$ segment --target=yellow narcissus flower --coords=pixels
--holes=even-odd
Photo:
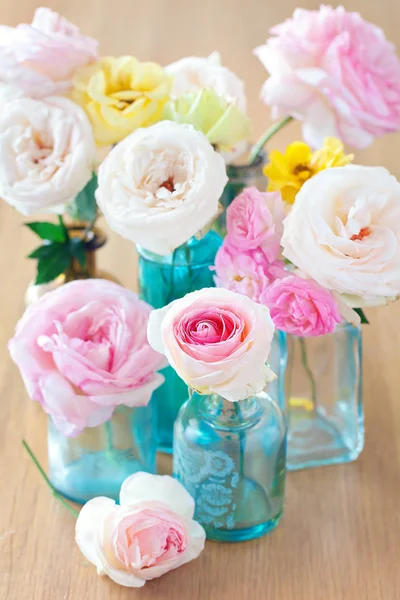
[[[289,145],[284,154],[278,151],[272,151],[269,156],[270,161],[264,168],[264,173],[268,179],[268,191],[280,191],[285,202],[293,204],[297,195],[305,181],[326,168],[345,166],[353,160],[354,156],[345,154],[343,144],[339,139],[333,138],[326,138],[323,147],[315,152],[304,142],[295,142]]]
[[[190,124],[205,134],[210,143],[220,151],[228,151],[239,142],[248,138],[251,132],[251,123],[248,117],[239,109],[234,101],[230,101],[219,96],[213,91],[208,89],[204,89],[197,92],[190,92],[168,102],[165,106],[162,118],[182,124]]]
[[[142,63],[132,56],[123,56],[118,58],[106,57],[92,65],[78,69],[75,74],[73,81],[74,88],[71,93],[71,98],[83,107],[91,121],[96,142],[99,146],[103,146],[117,143],[138,128],[148,126],[160,120],[163,108],[169,97],[172,81],[170,77],[159,64],[148,62]]]

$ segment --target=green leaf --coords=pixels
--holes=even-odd
[[[27,228],[28,227],[42,239],[54,242],[59,242],[61,243],[67,241],[67,235],[65,227],[63,226],[47,222],[31,222],[26,224]]]
[[[38,247],[32,252],[28,256],[28,258],[35,259],[39,259],[45,257],[51,256],[60,246],[64,246],[65,245],[57,242],[51,242],[53,243],[48,243]]]
[[[73,257],[77,259],[82,268],[85,268],[86,264],[86,260],[85,245],[83,240],[78,238],[72,238],[69,242],[69,246],[70,252]]]
[[[369,322],[365,314],[361,308],[354,308],[354,311],[359,315],[361,320],[361,324],[369,324]]]
[[[54,247],[52,253],[47,256],[40,257],[38,261],[37,270],[37,276],[34,284],[43,284],[52,281],[61,274],[65,272],[70,265],[71,261],[71,256],[69,248],[67,244],[61,244]]]
[[[97,206],[95,198],[95,192],[98,186],[97,175],[93,172],[92,178],[85,187],[75,198],[71,204],[67,207],[68,214],[74,219],[79,221],[90,222],[95,220],[97,212]]]

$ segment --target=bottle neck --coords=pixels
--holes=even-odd
[[[265,402],[268,397],[263,394],[235,402],[229,401],[216,394],[205,395],[201,395],[193,391],[190,395],[190,400],[196,407],[202,416],[207,421],[212,421],[220,427],[228,429],[247,426],[262,416],[265,408]]]
[[[65,274],[66,282],[81,279],[95,278],[98,276],[97,265],[97,250],[105,245],[107,239],[104,233],[100,229],[96,228],[87,234],[86,233],[85,250],[85,266],[82,266],[76,258],[73,259]],[[80,238],[84,235],[85,230],[84,226],[78,225],[80,226],[69,226],[68,229],[69,235],[71,239]]]

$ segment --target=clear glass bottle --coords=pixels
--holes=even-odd
[[[173,254],[166,256],[161,256],[147,251],[138,246],[139,260],[139,296],[155,308],[160,308],[168,304],[172,301],[184,297],[187,293],[209,287],[214,287],[214,274],[210,267],[214,264],[215,256],[223,240],[215,231],[209,231],[205,236],[199,239],[193,237],[186,243],[175,250]],[[153,399],[156,405],[157,413],[157,424],[158,446],[159,450],[168,453],[172,453],[173,425],[180,408],[187,398],[187,386],[170,366],[161,371],[166,380],[153,394]]]
[[[85,429],[78,437],[66,437],[57,430],[50,417],[48,425],[48,451],[50,480],[59,492],[69,499],[82,504],[97,496],[105,496],[118,501],[121,483],[130,475],[138,471],[156,472],[156,438],[155,413],[151,402],[146,407],[132,408],[121,406],[116,408],[110,420],[99,426]]]
[[[247,540],[259,537],[276,527],[283,513],[286,463],[286,426],[284,414],[277,404],[265,393],[236,403],[229,402],[217,395],[200,395],[195,393],[182,407],[175,424],[173,459],[173,474],[184,486],[196,502],[195,517],[205,528],[208,539],[231,542]]]
[[[338,326],[334,334],[304,338],[288,335],[288,363],[285,382],[289,421],[287,466],[289,470],[353,461],[357,458],[363,449],[364,437],[362,394],[362,346],[361,329],[345,323]]]
[[[266,191],[267,185],[267,180],[263,172],[263,168],[266,161],[266,155],[262,150],[257,156],[256,160],[252,164],[248,164],[248,152],[243,155],[233,164],[227,165],[228,182],[226,185],[220,200],[223,210],[215,222],[213,227],[223,238],[226,234],[226,209],[243,189],[247,187],[255,187],[262,191]]]

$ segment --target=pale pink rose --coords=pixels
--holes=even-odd
[[[156,350],[166,355],[170,364],[184,381],[192,388],[202,394],[215,393],[232,402],[244,399],[262,391],[267,383],[276,377],[266,365],[270,351],[274,331],[274,327],[267,308],[255,303],[245,296],[224,289],[206,288],[199,291],[193,292],[161,309],[153,311],[150,316],[148,328],[148,339],[151,346]]]
[[[275,261],[280,252],[280,242],[283,230],[283,220],[285,216],[283,202],[280,192],[261,192],[255,187],[245,188],[227,209],[227,231],[230,244],[236,246],[239,251],[253,250],[259,247],[263,250],[269,262]]]
[[[201,525],[193,520],[194,510],[194,500],[178,481],[168,476],[158,476],[142,472],[138,472],[126,479],[121,488],[119,506],[113,500],[103,497],[93,498],[81,510],[76,523],[76,542],[86,559],[96,566],[99,575],[106,575],[118,584],[129,587],[142,587],[147,581],[158,577],[198,557],[205,545],[205,532]]]
[[[284,233],[282,239],[283,254],[307,277],[316,281],[323,287],[340,294],[351,307],[370,306],[384,304],[400,295],[400,183],[385,168],[354,165],[325,169],[307,181],[297,195],[295,204],[284,222]]]
[[[84,111],[75,103],[64,97],[50,97],[43,100],[10,96],[0,112],[0,197],[25,215],[51,212],[62,213],[66,204],[70,203],[91,178],[97,163],[96,148],[90,123]],[[12,94],[12,88],[7,88],[7,93]]]
[[[324,335],[334,332],[337,324],[342,321],[335,298],[330,292],[311,280],[301,278],[295,275],[290,275],[274,282],[261,296],[260,301],[269,307],[276,328],[291,334],[304,337]]]
[[[305,140],[314,147],[321,147],[325,137],[338,137],[348,144],[358,148],[366,148],[376,137],[399,130],[400,124],[400,64],[393,45],[387,41],[382,30],[370,23],[364,21],[358,13],[349,13],[342,7],[321,6],[319,11],[296,9],[292,18],[271,29],[272,37],[255,51],[270,75],[262,90],[262,97],[265,103],[272,106],[274,119],[289,115],[303,121],[303,135]]]
[[[282,277],[287,275],[287,271],[285,271],[283,262],[277,260],[270,264],[262,251],[258,249],[256,250],[238,251],[235,247],[230,245],[228,236],[219,250],[216,256],[215,263],[215,270],[216,274],[215,281],[217,287],[221,287],[246,296],[256,302],[260,302],[260,296],[265,289],[271,285],[276,278]]]
[[[47,8],[37,8],[32,24],[20,24],[16,27],[0,26],[0,81],[23,88],[28,96],[41,97],[60,93],[69,89],[75,70],[96,60],[98,43],[93,39],[82,35],[77,27],[55,12]]]
[[[19,368],[30,398],[39,402],[43,408],[52,418],[55,425],[65,436],[77,436],[85,427],[94,427],[108,420],[118,404],[133,407],[146,405],[152,393],[163,381],[163,377],[155,371],[164,366],[164,358],[152,349],[147,342],[146,331],[151,307],[133,293],[112,282],[96,279],[90,279],[66,284],[42,297],[39,301],[29,306],[17,325],[15,335],[9,342],[9,350],[12,358]]]

